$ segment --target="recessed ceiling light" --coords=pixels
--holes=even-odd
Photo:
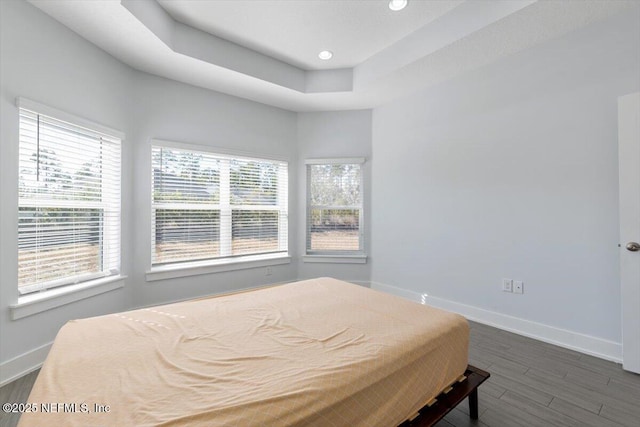
[[[408,0],[390,0],[389,4],[389,8],[393,11],[399,11],[403,9],[407,6]]]
[[[319,58],[323,60],[328,60],[332,58],[333,54],[331,51],[325,50],[323,51],[321,51],[318,55]]]

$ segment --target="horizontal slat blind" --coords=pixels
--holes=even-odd
[[[152,232],[152,265],[156,265],[287,251],[288,203],[288,168],[285,162],[269,160],[238,158],[204,151],[196,151],[160,146],[152,146],[153,175]]]
[[[361,252],[363,248],[361,234],[362,203],[361,188],[362,184],[361,165],[353,163],[337,163],[317,164],[307,164],[308,188],[307,251],[311,254],[316,253],[354,253]]]
[[[120,139],[28,110],[20,109],[19,169],[18,286],[21,294],[119,273],[120,262]]]

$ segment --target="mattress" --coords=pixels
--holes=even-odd
[[[255,290],[68,322],[59,332],[28,399],[38,411],[23,414],[18,427],[54,425],[75,426],[383,426],[396,426],[413,414],[459,377],[467,368],[469,330],[466,320],[458,315],[334,279],[322,278]]]

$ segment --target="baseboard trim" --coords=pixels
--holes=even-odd
[[[422,304],[426,303],[433,306],[461,314],[470,320],[552,344],[618,363],[622,363],[622,344],[570,331],[515,317],[436,297],[429,296],[412,291],[376,282],[352,280],[350,282],[411,300]],[[11,382],[40,368],[44,362],[53,342],[50,342],[4,362],[0,363],[0,387]],[[267,285],[272,286],[290,282],[283,282]]]
[[[371,282],[371,288],[377,290],[408,299],[419,303],[426,304],[460,314],[473,321],[491,326],[507,331],[600,358],[618,363],[622,363],[622,344],[583,334],[496,312],[491,311],[441,298],[434,297],[389,285],[375,282]]]
[[[369,288],[371,287],[371,283],[370,281],[354,280],[346,280],[344,281],[358,285]]]
[[[1,363],[0,366],[0,387],[34,371],[40,368],[44,362],[54,342],[50,342],[35,349]]]

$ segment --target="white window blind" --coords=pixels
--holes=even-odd
[[[19,212],[18,235],[18,290],[22,294],[120,273],[120,161],[121,139],[20,107],[19,124]]]
[[[362,225],[363,208],[362,197],[362,176],[361,165],[362,159],[347,159],[343,160],[307,160],[307,169],[308,200],[307,209],[307,254],[361,254],[363,250]]]
[[[288,166],[286,162],[261,159],[242,158],[202,151],[153,145],[152,150],[153,179],[152,222],[152,265],[157,265],[271,253],[288,252]]]

